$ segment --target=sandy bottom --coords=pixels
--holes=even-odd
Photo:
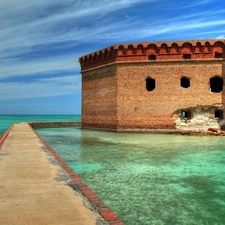
[[[96,131],[82,130],[78,128],[60,128],[54,129],[50,128],[37,130],[51,146],[70,166],[85,182],[126,224],[133,225],[149,224],[162,225],[173,225],[177,224],[182,225],[224,224],[225,210],[225,138],[213,136],[185,136],[154,134],[130,134]]]

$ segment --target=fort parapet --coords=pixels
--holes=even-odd
[[[194,40],[196,41],[151,42],[119,44],[91,53],[79,58],[82,76],[82,128],[102,129],[120,131],[152,129],[168,129],[183,131],[189,131],[204,132],[210,128],[218,129],[223,129],[225,124],[224,115],[224,108],[225,94],[224,90],[225,64],[225,40]]]
[[[115,45],[98,51],[79,58],[82,70],[84,70],[95,67],[115,62],[125,62],[130,61],[134,62],[137,61],[160,60],[173,60],[196,59],[208,59],[223,58],[225,57],[223,49],[225,41],[223,40],[205,40],[203,41],[191,41],[161,42],[153,43],[147,42],[132,44],[125,44]]]

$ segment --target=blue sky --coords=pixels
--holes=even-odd
[[[81,81],[80,66],[78,62],[79,57],[91,52],[119,43],[123,43],[149,41],[206,39],[210,38],[215,39],[225,38],[225,0],[94,0],[40,0],[36,1],[26,0],[0,0],[0,7],[0,114],[81,114]]]

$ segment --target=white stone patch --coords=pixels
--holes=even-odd
[[[182,119],[181,112],[176,114],[176,118],[175,120],[177,129],[186,131],[188,130],[200,132],[204,132],[208,131],[208,128],[215,128],[220,129],[220,123],[224,123],[224,120],[218,119],[220,118],[215,118],[214,113],[215,109],[213,108],[206,110],[203,109],[199,107],[198,108],[192,109],[192,117],[191,119],[183,118]]]

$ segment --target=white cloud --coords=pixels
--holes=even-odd
[[[77,60],[81,56],[90,52],[89,48],[85,47],[85,43],[90,44],[96,44],[96,50],[98,50],[98,46],[107,47],[109,43],[119,43],[139,41],[150,41],[157,38],[165,39],[169,36],[178,39],[181,32],[186,34],[187,39],[200,37],[204,38],[210,35],[215,38],[224,37],[225,11],[224,7],[210,8],[204,9],[203,5],[211,4],[214,0],[185,1],[185,5],[183,1],[149,0],[65,0],[56,0],[52,1],[46,0],[40,0],[36,1],[24,0],[17,1],[13,0],[0,0],[0,18],[1,22],[0,27],[0,81],[4,78],[40,75],[40,79],[28,84],[21,82],[0,83],[0,98],[28,98],[27,93],[31,93],[30,96],[34,97],[58,95],[74,92],[73,85],[77,86],[80,80],[73,83],[68,83],[71,78],[67,76],[59,78],[55,78],[43,79],[44,75],[57,72],[71,72],[78,73],[80,66]],[[144,3],[150,8],[143,8],[139,6]],[[128,11],[133,6],[133,12]]]
[[[78,60],[78,55],[68,55],[61,57],[59,56],[51,58],[47,58],[35,60],[26,61],[18,62],[15,60],[11,60],[6,63],[1,64],[0,62],[1,68],[0,79],[11,77],[20,76],[29,76],[33,75],[38,74],[41,76],[43,76],[48,73],[53,73],[57,71],[75,71],[80,70],[80,66]]]
[[[180,22],[178,21],[172,24],[169,24],[169,26],[159,26],[158,28],[154,29],[153,28],[141,30],[141,32],[139,32],[139,35],[143,38],[145,38],[147,36],[153,36],[161,34],[166,34],[174,32],[178,32],[183,31],[190,32],[191,30],[199,28],[200,29],[208,28],[208,29],[213,27],[216,26],[225,25],[225,20],[207,21],[196,21],[198,20],[191,22]],[[192,39],[194,34],[197,38],[198,35],[199,37],[202,32],[199,29],[199,31],[192,34]],[[217,33],[214,31],[210,31],[212,32],[207,32],[213,34]],[[216,38],[216,36],[213,37]],[[176,40],[178,39],[177,37]]]
[[[39,79],[35,81],[27,83],[25,82],[0,82],[0,89],[3,94],[4,92],[4,95],[0,95],[0,100],[19,99],[35,98],[39,97],[43,97],[58,96],[70,94],[80,93],[81,89],[81,76],[66,76],[59,78],[55,78]]]
[[[197,9],[193,12],[185,12],[178,16],[170,14],[171,9],[176,12],[180,10],[212,2],[209,0],[195,1],[188,4],[178,4],[175,0],[170,2],[154,0],[98,0],[94,1],[90,0],[82,1],[67,0],[65,1],[57,0],[53,1],[41,0],[35,2],[28,0],[15,1],[13,0],[2,0],[0,4],[1,9],[0,20],[1,18],[0,49],[0,59],[10,58],[35,51],[33,47],[44,45],[47,49],[49,44],[53,45],[57,43],[57,47],[67,46],[72,48],[78,44],[86,42],[103,40],[126,41],[130,36],[142,31],[142,39],[146,38],[150,35],[156,35],[182,29],[190,29],[202,27],[211,27],[217,25],[224,25],[223,18],[218,20],[216,15],[224,13],[224,9],[213,11],[206,11]],[[150,7],[148,14],[142,17],[128,16],[125,11],[124,20],[117,19],[117,13],[126,10],[130,7],[143,3],[152,3],[153,6],[160,5],[165,15],[169,15],[164,18],[158,13],[156,18],[151,16],[152,12]],[[214,20],[209,22],[204,17],[214,14]],[[116,16],[108,15],[113,12]],[[192,21],[194,17],[196,21]],[[91,28],[88,24],[92,24]],[[86,21],[85,25],[82,24]]]
[[[0,37],[0,51],[6,56],[13,56],[13,53],[16,54],[28,52],[33,46],[40,45],[47,45],[53,43],[60,42],[73,41],[73,44],[76,44],[76,41],[82,41],[84,37],[86,39],[95,28],[91,29],[84,27],[79,28],[83,18],[84,19],[93,16],[99,16],[99,14],[105,14],[125,8],[143,2],[147,2],[147,0],[131,0],[113,1],[109,0],[87,1],[74,1],[70,0],[63,2],[58,0],[54,1],[47,1],[42,0],[34,3],[33,1],[25,0],[19,2],[9,1],[8,0],[2,2],[0,6],[2,5],[1,11],[4,12],[0,16],[2,27]],[[59,10],[61,5],[66,5],[65,10]],[[72,22],[72,28],[68,28],[68,24]],[[59,13],[54,13],[54,10],[59,11]],[[9,50],[13,48],[13,52]]]
[[[127,0],[113,1],[109,0],[83,1],[66,0],[66,1],[57,0],[53,1],[41,0],[37,1],[23,0],[19,1],[9,0],[1,0],[0,5],[1,10],[0,17],[1,22],[0,26],[1,30],[0,35],[0,79],[12,76],[27,76],[39,73],[47,73],[59,70],[79,70],[80,68],[77,61],[79,57],[88,52],[88,50],[78,51],[75,50],[76,45],[86,42],[104,40],[113,38],[118,40],[121,36],[125,39],[123,32],[117,30],[119,26],[125,29],[130,26],[124,21],[110,21],[111,24],[107,23],[108,17],[106,17],[96,25],[90,27],[81,25],[83,20],[92,21],[96,19],[91,19],[93,16],[98,17],[111,12],[115,12],[143,2],[149,2],[149,0]],[[56,49],[63,51],[64,48],[71,49],[70,53],[65,53],[53,55],[50,51]],[[41,47],[42,52],[40,58],[35,58],[36,54],[36,49]],[[32,58],[26,60],[30,53]],[[48,55],[48,48],[51,54]]]

